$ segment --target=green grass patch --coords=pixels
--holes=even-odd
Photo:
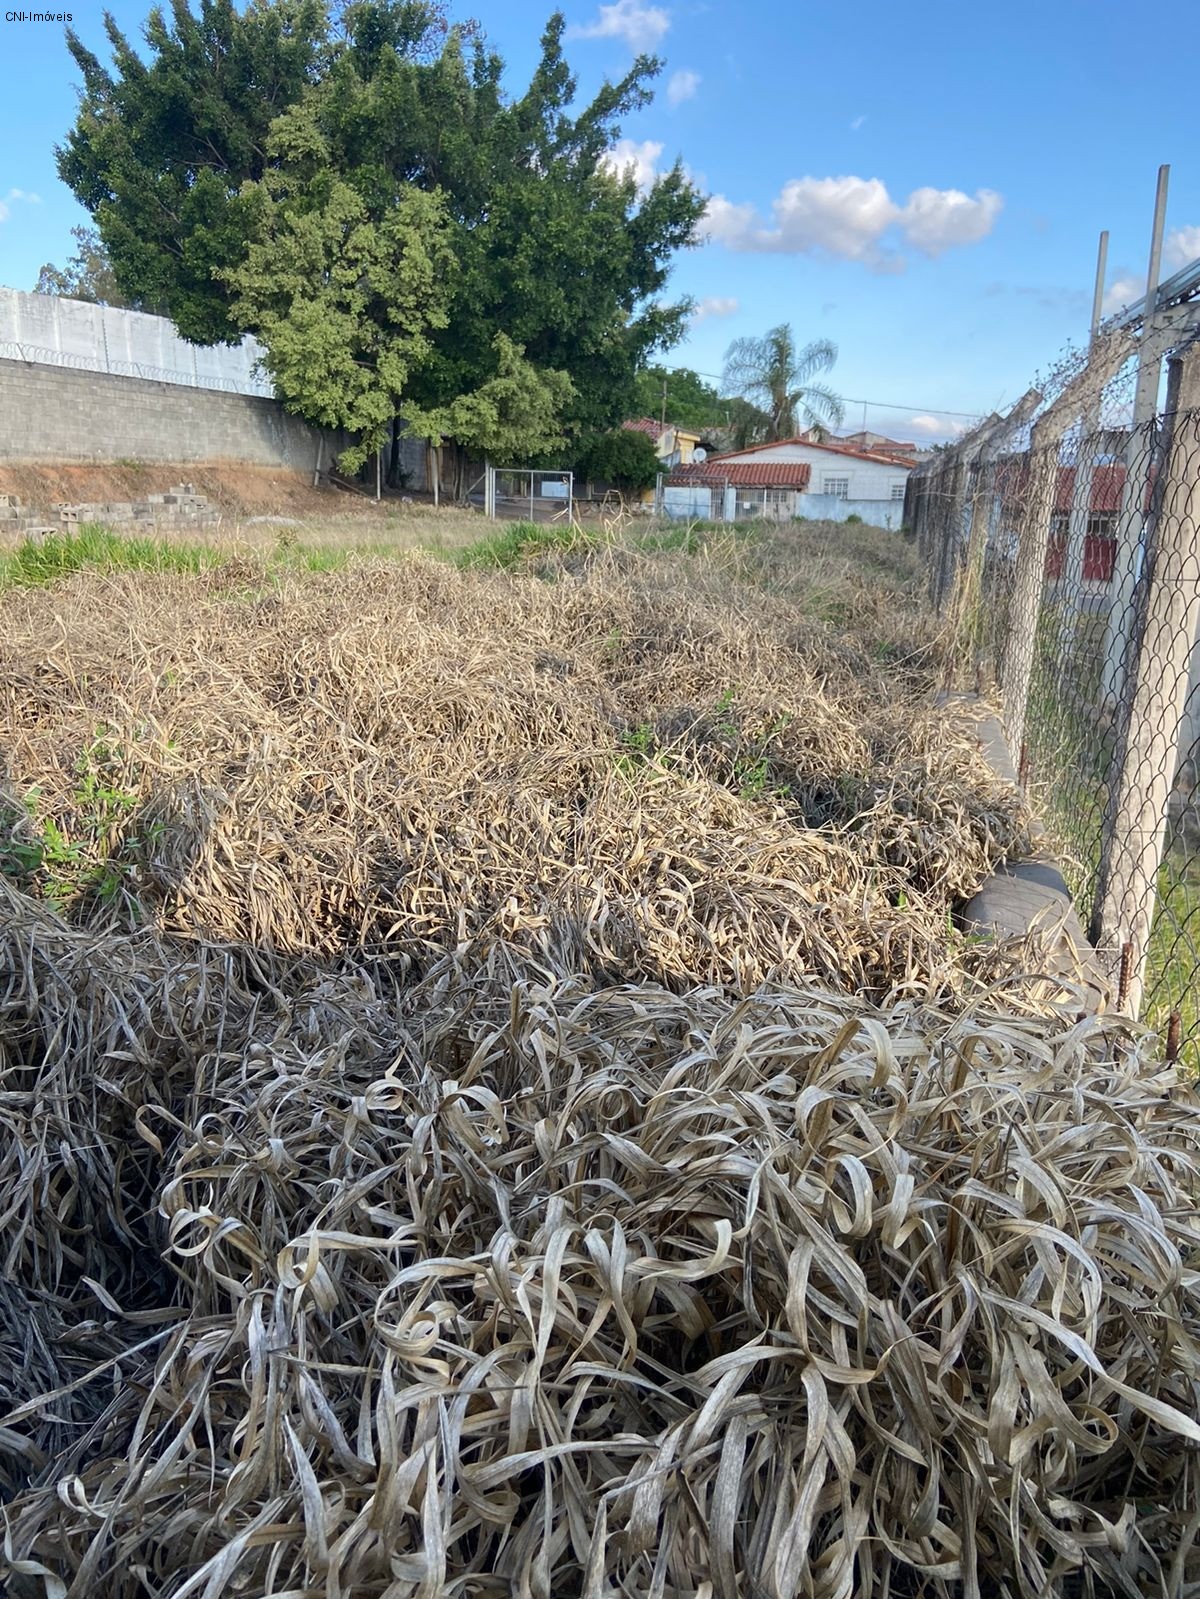
[[[74,531],[53,534],[38,540],[26,539],[12,553],[0,556],[0,589],[35,587],[55,583],[85,569],[112,571],[196,572],[219,563],[219,553],[201,546],[166,542],[151,538],[122,536],[102,526],[87,524]]]
[[[1181,1023],[1180,1066],[1193,1076],[1200,1074],[1200,996],[1197,985],[1200,974],[1200,865],[1184,844],[1175,842],[1160,870],[1154,919],[1147,958],[1143,1019],[1165,1038],[1172,1011],[1179,1010]]]
[[[509,570],[539,556],[557,556],[596,543],[597,536],[568,523],[546,523],[517,522],[455,553],[454,560],[461,569]]]

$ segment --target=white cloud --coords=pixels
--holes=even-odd
[[[1200,256],[1200,226],[1189,226],[1171,230],[1164,240],[1163,258],[1166,269],[1170,272],[1174,272],[1189,264]]]
[[[670,13],[659,6],[643,4],[641,0],[613,0],[612,4],[600,4],[598,18],[592,23],[571,25],[567,30],[568,37],[587,39],[615,38],[624,41],[631,50],[638,52],[653,49],[670,28]]]
[[[622,175],[632,169],[638,189],[644,192],[652,186],[658,174],[657,164],[665,146],[660,142],[649,140],[639,142],[623,137],[601,159],[602,164],[615,173]]]
[[[1102,314],[1106,316],[1122,309],[1135,301],[1144,297],[1145,291],[1145,278],[1128,273],[1120,273],[1110,284],[1104,295],[1102,303]]]
[[[1162,256],[1162,275],[1168,276],[1200,257],[1200,226],[1185,226],[1169,231],[1164,238]],[[1108,316],[1145,297],[1145,272],[1135,272],[1121,266],[1106,289],[1102,302],[1102,314]]]
[[[979,242],[990,232],[1003,205],[1002,197],[993,190],[980,189],[973,198],[958,190],[939,190],[924,186],[912,193],[902,211],[900,221],[905,236],[912,245],[927,255],[936,256],[953,247]]]
[[[692,69],[680,69],[672,74],[667,84],[666,97],[669,105],[674,107],[695,96],[701,81],[700,75]]]
[[[867,114],[860,114],[853,119],[849,125],[851,131],[858,131],[864,125],[867,118]]]
[[[710,296],[700,299],[693,315],[693,322],[698,323],[712,317],[724,317],[734,314],[739,308],[739,302],[737,298],[730,297]]]
[[[990,231],[1003,204],[1000,195],[981,189],[973,199],[959,191],[924,188],[914,191],[902,206],[896,202],[880,179],[843,176],[789,180],[772,203],[772,226],[765,225],[754,205],[732,203],[723,196],[714,196],[706,213],[707,235],[734,250],[799,254],[819,252],[863,262],[878,271],[903,271],[904,259],[881,242],[890,229],[897,227],[911,246],[933,256],[952,246],[976,242]]]
[[[917,441],[925,440],[936,441],[960,436],[967,431],[967,423],[938,417],[930,414],[920,414],[909,417],[900,427],[901,432],[905,430],[917,436]]]
[[[704,218],[706,237],[725,244],[732,249],[754,248],[743,241],[753,234],[759,220],[755,207],[751,203],[735,204],[720,195],[710,197]]]
[[[13,203],[41,204],[40,196],[35,193],[16,188],[11,188],[6,195],[0,198],[0,222],[6,221],[11,214],[11,207]]]

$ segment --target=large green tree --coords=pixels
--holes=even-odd
[[[440,451],[448,439],[465,455],[503,465],[535,459],[557,451],[566,443],[561,420],[575,393],[569,374],[555,369],[540,369],[526,359],[522,348],[500,332],[494,340],[496,371],[475,389],[458,396],[446,405],[425,409],[410,405],[405,413],[411,431]]]
[[[83,77],[77,121],[56,153],[60,175],[94,219],[124,295],[163,307],[183,336],[201,344],[237,340],[243,331],[232,314],[232,291],[213,274],[242,260],[249,240],[240,202],[241,183],[262,178],[268,163],[268,134],[273,122],[321,71],[332,46],[330,17],[324,0],[253,0],[240,12],[230,0],[201,0],[196,14],[185,0],[173,0],[169,13],[157,5],[150,11],[143,33],[151,58],[146,63],[107,12],[104,23],[112,59],[110,69],[68,28],[67,44]]]
[[[844,413],[844,403],[832,389],[816,380],[818,374],[831,370],[837,358],[837,346],[828,340],[817,340],[799,348],[791,329],[785,324],[769,330],[765,336],[736,339],[726,351],[722,388],[726,395],[744,402],[749,409],[741,415],[742,431],[762,434],[745,442],[766,442],[793,437],[804,427],[821,431],[841,423]],[[756,429],[755,413],[765,419]]]
[[[344,470],[355,471],[385,443],[415,368],[430,357],[432,332],[446,325],[453,267],[448,218],[440,195],[408,186],[394,195],[389,205],[371,210],[358,190],[331,171],[321,134],[300,114],[279,120],[267,143],[280,160],[259,184],[245,188],[251,241],[243,261],[223,274],[235,292],[232,309],[240,324],[253,329],[266,348],[265,364],[284,403],[314,423],[355,431],[359,439],[340,457]]]
[[[670,369],[655,363],[638,374],[634,409],[637,414],[661,419],[665,405],[666,421],[701,430],[722,427],[728,422],[729,404],[716,387],[708,383],[694,370],[687,368]]]
[[[327,0],[254,0],[240,13],[229,0],[199,0],[199,15],[175,0],[169,19],[156,9],[145,27],[150,59],[144,62],[108,20],[114,67],[107,70],[72,34],[70,47],[85,77],[79,117],[59,155],[61,174],[95,217],[123,290],[164,303],[184,335],[205,343],[254,331],[270,346],[271,328],[258,318],[270,295],[265,255],[255,255],[256,292],[248,293],[245,273],[253,251],[268,248],[299,203],[276,208],[278,171],[290,160],[298,134],[321,145],[328,193],[342,184],[360,198],[366,223],[378,230],[414,189],[439,198],[454,259],[444,326],[427,320],[428,352],[407,373],[405,402],[425,414],[441,413],[501,375],[501,333],[537,373],[568,372],[571,392],[559,388],[558,432],[609,426],[630,412],[638,370],[683,333],[690,304],[663,298],[671,259],[693,236],[705,202],[678,165],[641,192],[631,172],[615,171],[611,159],[623,116],[647,103],[659,64],[646,56],[578,109],[576,83],[562,51],[563,18],[551,17],[530,85],[515,97],[503,90],[503,64],[475,28],[446,28],[439,9],[408,0],[359,0],[334,13]],[[281,260],[276,308],[288,298],[295,269]]]

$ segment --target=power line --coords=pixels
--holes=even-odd
[[[934,413],[943,416],[968,419],[974,419],[984,414],[982,411],[962,412],[934,404],[891,402],[842,395],[842,399],[849,404],[865,405],[878,409],[903,410]],[[673,372],[689,371],[700,377],[721,381],[724,375],[684,366],[664,369]]]

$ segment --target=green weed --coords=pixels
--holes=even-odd
[[[40,540],[25,539],[12,553],[0,556],[0,589],[34,587],[55,583],[85,569],[167,572],[195,572],[218,563],[220,555],[204,547],[119,535],[100,525],[85,524],[75,531],[53,534]]]
[[[543,524],[518,522],[456,553],[454,557],[456,564],[463,569],[510,569],[538,555],[555,556],[595,542],[595,537],[568,523]]]
[[[118,781],[123,765],[122,751],[101,732],[76,761],[69,819],[50,815],[39,818],[40,791],[34,787],[19,802],[6,795],[0,801],[0,873],[18,882],[26,891],[36,891],[60,913],[81,898],[93,897],[106,907],[117,904],[134,873],[137,852],[161,836],[162,823],[153,823],[140,834],[131,833],[125,825],[138,801],[138,793]],[[125,897],[136,919],[136,902],[132,892]]]

